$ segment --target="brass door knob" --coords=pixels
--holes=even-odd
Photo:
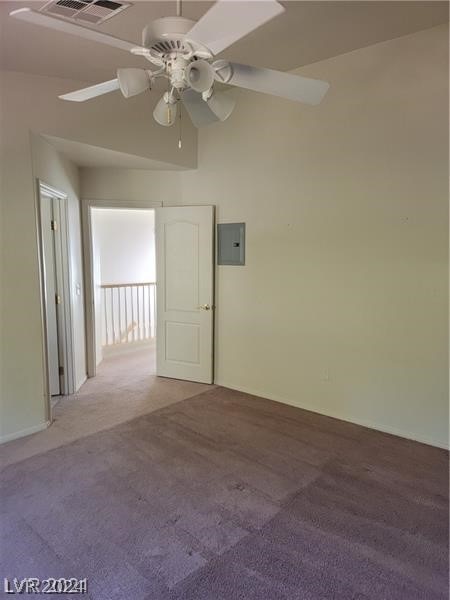
[[[211,308],[212,307],[208,304],[203,304],[198,307],[198,308],[202,310],[210,310]]]

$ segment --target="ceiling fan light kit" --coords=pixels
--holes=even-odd
[[[215,78],[215,73],[213,67],[205,60],[197,60],[188,64],[185,70],[185,79],[186,81],[192,89],[200,93],[207,92],[212,89]]]
[[[177,112],[177,100],[171,96],[168,92],[165,92],[163,96],[159,101],[156,106],[153,113],[154,118],[156,122],[163,126],[170,126],[174,124],[176,118]]]
[[[218,92],[210,90],[202,95],[202,99],[206,101],[208,105],[211,110],[216,116],[220,121],[225,121],[231,114],[234,109],[235,105],[235,100],[224,92]]]
[[[153,117],[159,124],[167,127],[175,124],[178,103],[183,103],[194,125],[200,127],[219,121],[224,121],[231,115],[236,101],[225,92],[214,90],[215,81],[312,105],[320,104],[328,89],[329,83],[287,73],[214,59],[216,55],[284,11],[283,6],[275,0],[248,0],[242,3],[231,0],[219,0],[196,22],[181,16],[181,2],[177,3],[179,16],[160,18],[145,26],[142,33],[142,47],[132,43],[77,24],[67,19],[56,18],[28,8],[11,11],[10,16],[23,21],[121,49],[143,57],[157,69],[121,68],[116,71],[118,78],[59,96],[64,100],[80,102],[120,89],[126,99],[152,89],[154,80],[161,77],[168,80],[168,90],[158,102],[153,112]]]
[[[151,89],[151,79],[148,71],[137,68],[125,68],[117,70],[117,77],[120,89],[124,97],[127,98],[140,94],[147,90]]]

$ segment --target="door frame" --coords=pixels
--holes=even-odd
[[[47,330],[47,304],[49,300],[46,293],[45,278],[45,262],[42,231],[41,210],[42,196],[58,200],[59,218],[59,236],[57,252],[58,256],[55,255],[56,269],[56,275],[58,283],[58,291],[61,298],[61,309],[57,311],[58,329],[58,348],[60,364],[65,372],[60,376],[61,395],[69,395],[75,393],[75,371],[73,341],[71,280],[70,255],[70,243],[68,217],[68,195],[36,178],[36,192],[35,213],[40,300],[41,328],[44,386],[43,392],[46,406],[46,419],[51,422],[52,414],[49,375],[48,343]]]
[[[161,201],[136,201],[114,200],[88,199],[82,199],[81,206],[82,206],[81,213],[82,223],[84,268],[85,282],[85,316],[86,338],[86,355],[87,377],[95,377],[97,371],[96,358],[96,342],[95,335],[96,329],[94,299],[94,288],[93,247],[92,224],[92,208],[119,209],[155,209],[164,205]]]

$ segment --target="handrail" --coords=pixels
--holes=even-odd
[[[131,343],[149,341],[155,337],[156,333],[156,282],[142,282],[140,283],[105,284],[99,286],[102,290],[101,296],[102,316],[102,346],[114,346]]]
[[[156,282],[152,281],[153,282],[145,282],[133,283],[113,284],[101,284],[100,287],[105,289],[123,287],[129,287],[147,285],[156,285]]]

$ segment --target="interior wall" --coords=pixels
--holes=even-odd
[[[71,102],[60,100],[59,95],[90,85],[85,82],[59,78],[41,76],[11,71],[1,71],[1,75],[6,115],[13,120],[23,118],[23,124],[36,132],[59,138],[132,155],[183,168],[191,168],[196,166],[197,132],[186,118],[183,128],[183,147],[178,149],[178,131],[176,127],[170,128],[159,126],[152,117],[153,98],[146,93],[127,99],[118,91],[84,102]]]
[[[203,128],[199,135],[199,169],[181,173],[184,204],[216,204],[218,222],[247,222],[246,267],[218,266],[216,273],[216,383],[437,445],[448,445],[448,27],[441,26],[309,65],[298,73],[330,81],[330,92],[319,107],[309,107],[251,92],[237,92],[237,109],[227,122]]]
[[[0,401],[1,426],[0,437],[2,441],[41,429],[46,426],[46,399],[44,395],[43,362],[36,224],[37,178],[68,195],[68,205],[70,248],[70,281],[72,296],[75,381],[78,389],[86,377],[84,326],[84,312],[82,288],[80,209],[78,168],[70,161],[61,155],[42,138],[18,127],[10,130],[9,125],[2,128],[2,202],[3,224],[8,223],[2,230],[2,387]],[[77,285],[81,287],[77,295]]]
[[[111,200],[127,202],[147,202],[151,204],[164,203],[180,204],[182,200],[182,191],[180,173],[176,171],[158,171],[138,169],[106,168],[86,168],[80,169],[81,197],[85,200]]]
[[[85,341],[84,299],[83,284],[83,263],[80,212],[80,199],[78,167],[60,153],[50,144],[40,136],[32,135],[31,144],[34,177],[67,194],[69,230],[69,258],[70,298],[72,309],[72,325],[74,352],[75,374],[75,384],[77,391],[86,378]]]
[[[35,218],[36,182],[39,160],[35,158],[34,173],[31,148],[31,136],[40,133],[84,143],[181,167],[191,167],[196,165],[196,131],[187,122],[184,131],[183,148],[179,151],[177,132],[157,125],[151,120],[147,94],[126,100],[116,93],[85,103],[68,103],[58,99],[59,94],[85,86],[85,82],[26,74],[10,71],[0,71],[0,85],[1,223],[2,262],[1,271],[1,325],[2,331],[1,342],[0,441],[27,434],[45,427],[45,401],[43,396],[42,345],[39,300],[39,286]],[[61,169],[60,175],[70,179],[68,163],[56,155],[59,168],[49,168],[53,176]],[[81,344],[83,329],[77,328],[77,344]],[[81,374],[84,368],[79,360],[76,371]],[[146,119],[141,116],[147,112],[150,116]],[[72,217],[76,218],[72,202]],[[47,176],[47,183],[52,184],[51,178]],[[56,178],[53,185],[58,186]]]
[[[307,107],[251,92],[237,92],[238,106],[229,121],[207,127],[200,132],[199,167],[196,171],[162,173],[128,170],[81,169],[82,198],[162,200],[164,204],[216,204],[218,222],[246,221],[247,225],[246,267],[217,267],[216,282],[216,382],[437,445],[447,445],[448,436],[448,28],[442,26],[342,55],[301,69],[301,74],[330,80],[331,92],[320,107]],[[3,254],[4,308],[17,307],[23,335],[13,337],[13,326],[5,318],[3,339],[11,358],[4,362],[2,402],[5,390],[33,399],[39,388],[40,376],[36,312],[27,310],[38,301],[31,206],[32,180],[23,176],[32,167],[28,144],[24,142],[31,125],[14,118],[3,124],[2,159],[2,197],[9,203],[4,215]],[[2,103],[14,104],[25,121],[23,87],[7,96],[2,85]],[[29,401],[26,415],[7,424],[8,428],[38,421],[39,405]],[[22,356],[30,340],[33,352]]]
[[[154,210],[92,208],[91,223],[95,237],[101,277],[101,284],[143,283],[155,281],[155,253]]]
[[[308,107],[268,96],[234,90],[238,105],[229,120],[200,129],[198,170],[156,174],[146,171],[82,169],[82,197],[123,198],[128,190],[133,201],[141,199],[157,186],[164,204],[215,204],[218,222],[246,222],[246,267],[218,266],[216,270],[216,383],[439,446],[448,446],[448,27],[440,26],[310,65],[298,73],[330,81],[330,92],[320,107]]]

